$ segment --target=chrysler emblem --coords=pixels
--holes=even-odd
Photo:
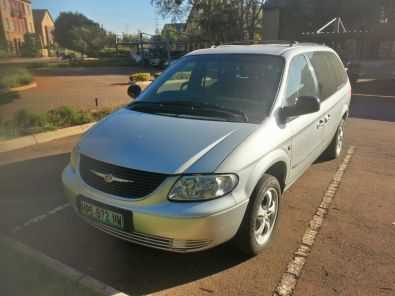
[[[97,176],[103,178],[104,182],[108,184],[110,184],[114,182],[123,183],[134,183],[134,181],[132,180],[124,179],[116,177],[111,174],[107,174],[95,171],[96,170],[90,170],[91,172],[92,173]]]
[[[104,176],[104,181],[107,183],[111,183],[115,180],[113,180],[113,176],[110,174]]]

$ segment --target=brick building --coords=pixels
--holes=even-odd
[[[9,53],[13,55],[19,55],[21,46],[24,41],[24,37],[26,33],[35,33],[35,29],[34,25],[32,9],[31,0],[0,0],[0,19],[1,23],[0,30],[0,38],[4,39],[5,45],[8,49]]]
[[[33,16],[36,34],[38,39],[40,43],[41,51],[41,56],[48,56],[50,50],[54,43],[54,33],[55,25],[52,17],[49,11],[45,9],[33,9]]]

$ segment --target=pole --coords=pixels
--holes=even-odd
[[[143,38],[143,34],[144,33],[140,32],[140,38],[141,54],[143,63],[145,63],[144,56],[144,47]]]

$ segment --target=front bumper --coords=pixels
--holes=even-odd
[[[80,176],[72,170],[69,164],[63,172],[62,178],[66,195],[78,214],[77,197],[82,196],[110,206],[131,211],[133,215],[133,232],[126,232],[104,225],[83,217],[86,222],[103,231],[116,237],[142,245],[159,249],[176,252],[193,252],[211,248],[229,240],[235,235],[240,225],[247,207],[247,201],[240,203],[230,194],[224,197],[214,200],[202,202],[185,203],[168,201],[167,195],[177,177],[170,177],[161,184],[153,193],[142,199],[134,200],[116,197],[99,191],[84,183]]]

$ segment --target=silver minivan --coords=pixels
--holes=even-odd
[[[223,46],[191,52],[172,65],[141,94],[139,86],[132,86],[130,92],[138,98],[128,106],[111,114],[88,131],[72,151],[70,164],[65,168],[62,177],[66,194],[78,215],[93,226],[111,235],[145,246],[177,252],[190,252],[204,250],[232,240],[245,252],[252,255],[259,253],[269,242],[278,220],[280,204],[284,193],[310,166],[322,153],[328,160],[340,156],[343,143],[343,125],[348,116],[351,96],[351,87],[343,65],[337,54],[329,48],[321,45],[291,43],[242,46]]]

